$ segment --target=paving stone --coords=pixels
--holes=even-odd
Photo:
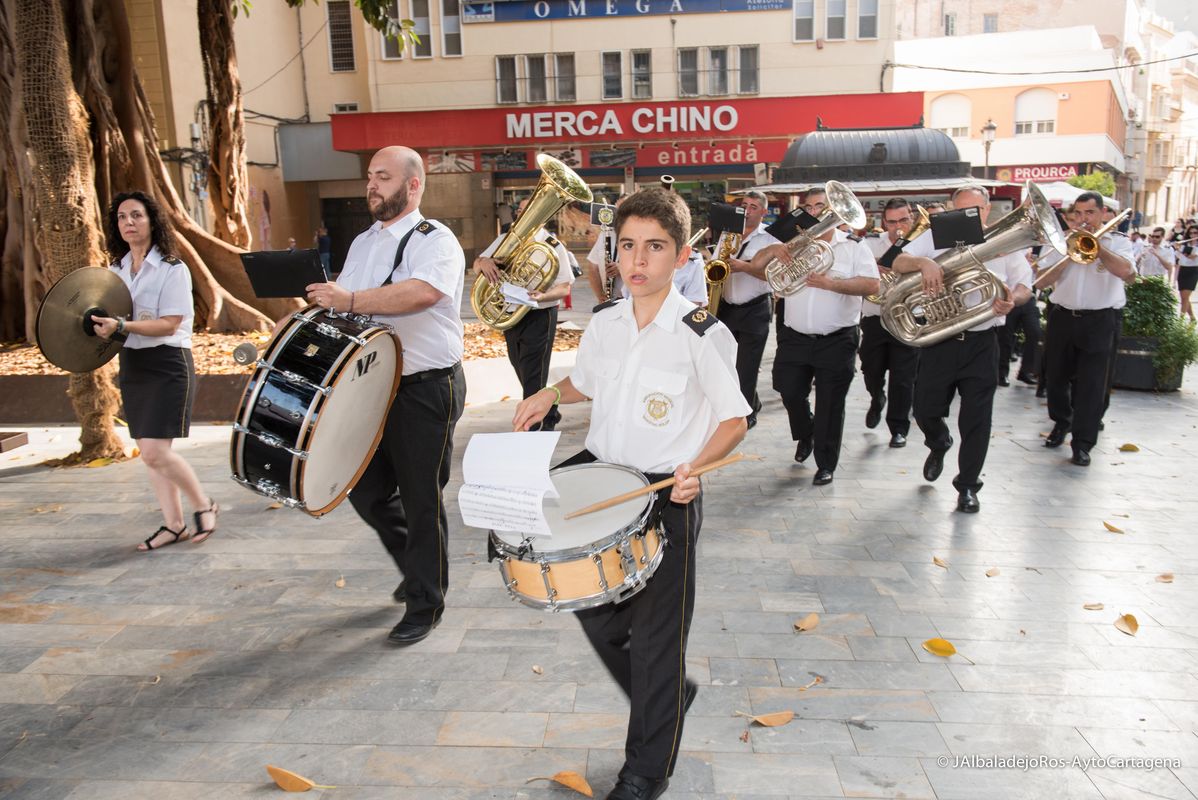
[[[834,762],[845,795],[851,797],[884,798],[906,798],[932,800],[935,796],[918,759],[912,758],[865,756],[836,756]]]

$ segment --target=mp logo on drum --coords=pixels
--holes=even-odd
[[[354,381],[358,378],[366,375],[374,364],[378,356],[378,352],[370,352],[355,361],[355,372]]]

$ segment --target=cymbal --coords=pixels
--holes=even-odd
[[[121,340],[105,340],[95,335],[92,317],[128,317],[132,312],[132,300],[129,290],[119,276],[107,268],[83,267],[67,274],[49,289],[38,311],[35,329],[37,345],[48,361],[69,372],[86,372],[99,368],[118,354],[124,344]]]

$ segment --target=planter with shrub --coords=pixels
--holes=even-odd
[[[1162,277],[1140,278],[1127,289],[1127,303],[1123,311],[1122,337],[1115,361],[1114,385],[1119,388],[1155,391],[1175,391],[1180,387],[1185,366],[1198,360],[1198,333],[1193,324],[1183,321],[1178,315],[1178,301],[1172,289]]]

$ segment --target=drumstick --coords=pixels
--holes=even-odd
[[[640,488],[621,494],[569,513],[564,516],[566,520],[605,509],[626,502],[630,500],[674,485],[676,480],[673,476]],[[758,456],[747,456],[742,453],[735,453],[724,458],[695,469],[690,473],[691,477],[697,477],[705,473],[748,458],[756,460]]]

